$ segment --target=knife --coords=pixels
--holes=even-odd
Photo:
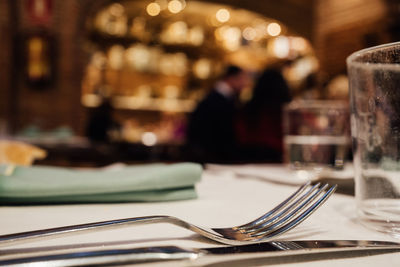
[[[12,258],[13,259],[0,260],[0,266],[79,266],[137,264],[174,262],[174,266],[178,266],[177,261],[184,266],[190,265],[195,266],[199,264],[209,263],[216,260],[239,260],[249,258],[259,258],[308,254],[328,252],[362,251],[369,250],[373,250],[387,252],[400,251],[400,243],[381,241],[355,240],[308,240],[306,241],[276,241],[266,242],[248,245],[219,247],[195,249],[190,249],[171,246],[150,247],[125,249],[100,250],[58,254],[52,254],[39,256]]]

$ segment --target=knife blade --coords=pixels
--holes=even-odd
[[[303,254],[327,252],[355,251],[370,250],[381,250],[400,251],[400,243],[381,241],[357,240],[305,240],[303,241],[276,241],[266,242],[248,245],[216,247],[210,248],[193,249],[170,246],[151,247],[124,249],[101,250],[56,254],[28,257],[22,257],[0,260],[0,266],[80,266],[134,264],[141,264],[174,261],[174,266],[178,266],[175,261],[179,261],[184,265],[196,265],[196,261],[207,258],[220,260],[224,256],[228,259],[232,260],[233,258],[237,260],[247,258],[298,255]]]

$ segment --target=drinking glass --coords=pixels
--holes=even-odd
[[[357,202],[357,210],[360,221],[368,227],[400,237],[400,43],[392,43],[355,52],[347,58],[350,92],[351,116],[351,129],[353,145],[355,176],[355,194]]]
[[[332,170],[342,170],[348,153],[350,141],[349,104],[344,101],[318,100],[309,100],[307,101],[295,101],[290,103],[284,107],[283,115],[284,125],[284,152],[285,162],[289,163],[291,169],[300,170],[311,178],[315,177],[323,171]]]

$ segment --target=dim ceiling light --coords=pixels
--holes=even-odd
[[[227,9],[221,8],[223,9],[219,9],[216,14],[216,17],[219,22],[224,23],[222,22],[227,22],[230,18],[230,13]]]
[[[170,12],[175,14],[180,12],[183,8],[183,7],[182,3],[178,0],[173,0],[171,1],[170,1],[168,5],[168,9]]]
[[[278,23],[272,22],[274,23],[270,23],[267,28],[268,34],[272,36],[278,36],[281,32],[281,27]]]
[[[147,13],[151,16],[156,16],[160,13],[161,9],[160,5],[158,3],[154,3],[154,2],[148,5],[146,9]]]

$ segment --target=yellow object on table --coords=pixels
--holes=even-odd
[[[0,140],[0,164],[7,164],[16,165],[29,166],[33,164],[34,160],[39,159],[44,159],[47,155],[46,151],[33,145],[32,145],[17,141],[5,140]]]

